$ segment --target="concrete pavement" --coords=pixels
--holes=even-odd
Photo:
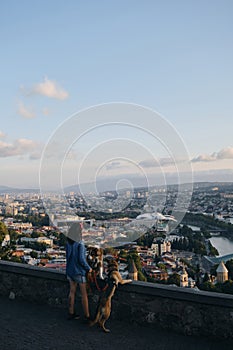
[[[187,336],[149,326],[140,326],[136,324],[128,324],[126,319],[123,323],[110,318],[105,324],[111,329],[111,333],[105,334],[98,326],[90,327],[79,320],[68,321],[66,318],[66,310],[18,300],[9,300],[8,298],[0,297],[0,350],[7,350],[71,350],[75,349],[84,350],[117,350],[121,349],[134,350],[140,349],[145,350],[205,350],[216,350],[220,348],[227,350],[233,349],[233,341]]]

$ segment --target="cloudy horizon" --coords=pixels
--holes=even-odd
[[[67,186],[77,184],[77,170],[82,163],[86,166],[79,183],[87,183],[93,180],[93,173],[98,174],[97,178],[111,180],[120,175],[124,179],[143,174],[149,178],[156,178],[160,181],[177,181],[176,168],[185,173],[185,162],[193,169],[194,180],[205,181],[208,177],[214,181],[231,181],[233,166],[232,120],[233,106],[232,98],[233,84],[233,24],[231,18],[233,4],[226,0],[222,2],[213,1],[212,5],[192,0],[188,2],[182,0],[161,2],[157,1],[126,3],[122,0],[113,4],[102,0],[97,3],[82,3],[71,0],[68,4],[59,1],[55,4],[40,2],[33,4],[28,0],[20,2],[4,2],[0,4],[2,41],[4,49],[2,55],[2,88],[0,140],[0,156],[1,168],[0,185],[21,188],[39,188],[41,158],[44,150],[56,131],[73,115],[92,106],[113,102],[130,103],[148,108],[160,114],[169,124],[182,141],[189,157],[185,159],[170,156],[174,150],[156,135],[156,141],[149,134],[128,126],[92,132],[71,146],[64,159],[63,184]],[[124,140],[124,146],[112,146],[111,153],[107,143],[104,152],[109,152],[107,162],[94,151],[108,138]],[[53,185],[52,176],[47,175],[48,187]],[[127,157],[123,158],[124,150],[131,151]],[[127,138],[132,146],[125,144]]]

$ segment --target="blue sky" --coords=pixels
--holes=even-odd
[[[0,158],[1,166],[0,185],[23,187],[38,187],[39,161],[41,150],[54,130],[70,116],[82,109],[98,104],[118,101],[143,105],[155,110],[165,117],[176,129],[183,139],[193,161],[194,171],[233,170],[233,145],[232,141],[233,117],[233,25],[232,21],[233,5],[231,0],[215,1],[180,1],[148,1],[102,1],[54,1],[5,0],[0,2],[0,34],[2,46],[1,59],[1,99]],[[157,157],[165,157],[162,153]]]

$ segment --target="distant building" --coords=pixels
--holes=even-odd
[[[159,232],[168,233],[169,229],[168,223],[163,222],[159,222],[159,224],[158,222],[156,228],[157,232]]]
[[[6,234],[2,242],[2,247],[9,245],[10,245],[10,235],[8,234]]]
[[[6,221],[5,223],[7,227],[15,230],[22,230],[31,229],[32,227],[32,223],[14,222],[8,222]]]
[[[13,252],[12,251],[12,256],[19,257],[19,258],[24,256],[24,252],[23,249],[19,249],[17,250]]]
[[[51,247],[53,246],[53,239],[45,237],[32,238],[28,237],[21,237],[21,242],[33,243],[35,242],[43,244],[41,243],[43,243]]]
[[[232,199],[233,197],[233,193],[222,193],[221,196],[222,198],[227,199]]]
[[[196,283],[195,280],[193,280],[190,276],[188,279],[188,287],[191,288],[195,288],[196,287]]]
[[[166,270],[161,269],[157,267],[145,267],[144,269],[145,275],[149,277],[156,281],[160,281],[165,280],[165,282],[168,278],[168,274]]]
[[[223,283],[228,280],[228,270],[222,260],[218,267],[216,271],[217,273],[217,282],[219,283]]]
[[[171,242],[167,241],[169,240],[159,239],[155,239],[157,240],[154,240],[151,246],[150,251],[153,255],[161,256],[162,254],[167,252],[171,252]]]
[[[45,237],[39,237],[35,239],[37,240],[36,241],[39,243],[43,243],[51,247],[53,246],[53,239]]]
[[[180,287],[188,287],[189,285],[188,274],[184,267],[183,268],[183,269],[181,273],[180,274]]]
[[[18,213],[18,209],[11,204],[12,205],[6,205],[5,210],[5,215],[9,215],[16,216]]]

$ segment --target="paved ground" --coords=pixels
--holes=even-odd
[[[111,329],[111,333],[106,334],[100,330],[97,326],[90,328],[80,320],[76,320],[68,321],[64,310],[41,305],[13,300],[1,297],[0,300],[0,350],[7,350],[63,350],[75,349],[84,350],[119,350],[123,347],[128,350],[138,350],[136,349],[149,350],[213,350],[221,348],[224,350],[233,349],[233,341],[225,341],[196,337],[189,337],[155,328],[142,327],[124,322],[118,322],[110,318],[106,324]]]

